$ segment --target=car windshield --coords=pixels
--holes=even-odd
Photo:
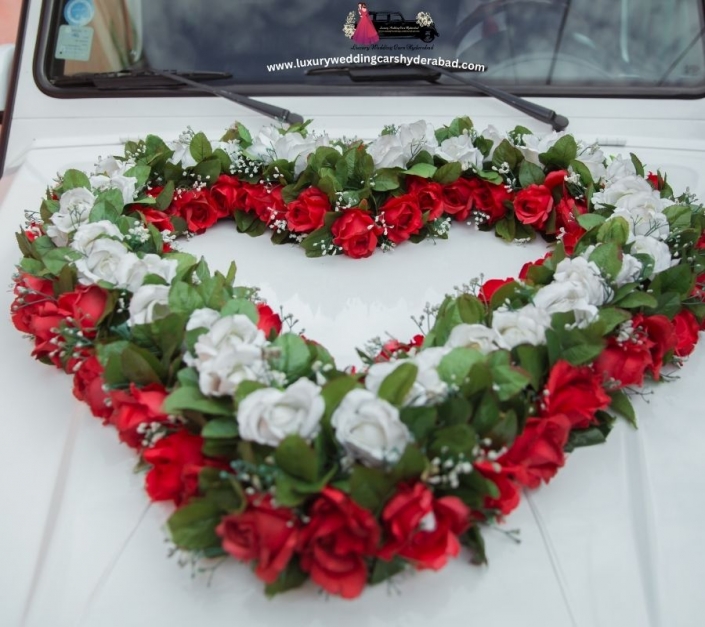
[[[581,95],[597,88],[606,93],[657,94],[666,92],[699,95],[705,91],[704,1],[698,0],[445,0],[441,3],[428,0],[371,0],[367,4],[340,0],[220,0],[49,0],[44,32],[46,53],[41,70],[49,81],[79,73],[153,67],[174,70],[225,71],[231,73],[233,82],[254,93],[290,93],[294,88],[299,94],[323,85],[333,93],[338,86],[350,85],[349,75],[307,73],[311,68],[332,65],[380,64],[439,65],[460,71],[472,69],[480,80],[519,92],[559,91],[567,95]],[[383,81],[356,84],[355,94],[381,89]],[[393,85],[398,91],[405,81]]]

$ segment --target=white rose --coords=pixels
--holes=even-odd
[[[122,243],[113,239],[101,237],[91,245],[90,253],[86,257],[79,259],[75,262],[79,283],[86,285],[95,284],[102,280],[112,284],[116,284],[116,275],[118,267],[126,257],[132,256],[136,258],[135,254],[128,251]]]
[[[411,160],[421,152],[425,151],[432,155],[438,146],[438,143],[433,125],[423,120],[418,121],[410,124],[402,124],[399,128],[397,133],[404,151],[407,162]]]
[[[196,368],[199,373],[199,386],[203,394],[218,396],[234,394],[241,382],[245,380],[259,380],[265,372],[265,366],[262,355],[262,350],[266,343],[264,335],[247,316],[238,314],[219,318],[206,333],[200,335],[194,347],[195,355],[187,354],[184,359],[188,365]]]
[[[314,438],[320,429],[320,422],[325,409],[325,403],[320,393],[320,387],[303,377],[283,391],[273,388],[266,388],[254,391],[243,399],[238,408],[237,415],[240,437],[245,440],[276,447],[286,436],[296,434],[307,440]]]
[[[654,190],[644,178],[636,175],[633,175],[618,179],[608,185],[603,191],[594,193],[592,197],[592,201],[596,206],[601,205],[608,205],[617,206],[618,201],[625,196],[642,192],[652,193]]]
[[[577,159],[587,167],[594,181],[598,182],[606,176],[607,171],[604,165],[605,157],[603,152],[597,144],[590,145],[586,145],[580,142],[578,146],[579,149]]]
[[[584,257],[577,257],[563,259],[557,266],[554,276],[554,282],[571,282],[580,286],[585,294],[588,303],[599,306],[605,303],[611,296],[611,290],[602,277],[599,269],[595,263],[589,261]]]
[[[337,439],[349,455],[368,466],[377,467],[398,461],[407,446],[412,440],[411,434],[405,424],[401,422],[398,409],[366,389],[354,389],[347,394],[333,414],[331,421]]]
[[[527,134],[523,135],[523,139],[524,145],[518,145],[517,147],[527,161],[536,165],[543,167],[539,159],[539,155],[546,152],[561,138],[566,135],[566,132],[558,132],[554,131],[546,135]]]
[[[592,322],[597,316],[599,312],[598,307],[589,302],[587,292],[584,285],[568,281],[566,282],[554,282],[538,290],[534,298],[534,304],[538,309],[550,314],[565,312],[574,312],[577,325],[583,327]]]
[[[95,174],[105,174],[109,177],[118,174],[123,174],[125,170],[125,162],[118,161],[114,156],[109,156],[99,161],[95,166]]]
[[[487,128],[482,131],[481,136],[485,139],[489,140],[493,142],[493,144],[488,155],[488,159],[492,159],[494,152],[500,143],[508,138],[504,135],[493,125],[489,125]]]
[[[654,261],[654,268],[649,278],[651,279],[658,273],[668,269],[678,263],[672,259],[670,249],[666,243],[655,238],[641,235],[637,235],[631,249],[631,253],[648,254]]]
[[[245,153],[249,156],[265,163],[270,163],[276,160],[285,160],[295,163],[295,176],[301,174],[307,165],[308,158],[319,146],[328,146],[330,142],[327,135],[315,137],[311,136],[304,137],[301,133],[296,132],[281,134],[276,127],[268,126],[261,130]]]
[[[435,155],[449,162],[459,162],[464,170],[472,167],[481,171],[484,158],[480,150],[475,147],[471,136],[467,132],[457,137],[451,137],[444,140],[436,150]]]
[[[203,328],[210,329],[220,317],[220,312],[210,308],[200,308],[192,312],[186,325],[186,332],[197,328]]]
[[[95,203],[95,197],[90,190],[80,187],[65,191],[59,201],[59,209],[51,217],[46,230],[47,234],[58,247],[66,246],[68,242],[68,236],[80,226],[88,222],[90,213]]]
[[[617,207],[610,218],[621,217],[626,220],[630,228],[630,243],[635,235],[647,235],[665,240],[671,232],[667,217],[662,213],[664,204],[658,193],[653,190],[649,192],[638,192],[623,196],[617,201]]]
[[[142,285],[147,274],[153,274],[163,278],[166,282],[170,284],[176,274],[178,263],[176,260],[162,258],[158,255],[154,254],[147,254],[141,258],[132,253],[129,256],[125,256],[117,267],[115,274],[115,281],[116,285],[135,293]]]
[[[400,139],[398,135],[390,134],[386,135],[382,135],[367,146],[367,152],[372,158],[376,168],[391,168],[396,167],[405,168],[408,161]]]
[[[551,323],[551,317],[547,312],[534,305],[527,305],[517,311],[498,310],[493,313],[492,328],[499,334],[506,345],[510,349],[518,345],[526,343],[534,345],[540,345],[545,344],[545,332]]]
[[[607,168],[605,179],[609,185],[620,179],[636,175],[636,169],[631,159],[629,158],[625,159],[621,155],[613,157]]]
[[[639,279],[644,265],[635,257],[629,254],[624,254],[623,256],[621,269],[614,281],[617,287],[633,282]]]
[[[167,144],[168,148],[174,152],[169,159],[170,163],[178,165],[179,164],[184,168],[192,167],[196,165],[196,161],[190,153],[190,143],[194,134],[187,132],[181,134],[177,140]]]
[[[94,244],[100,239],[104,237],[110,237],[121,241],[125,238],[116,225],[109,221],[105,220],[96,222],[83,224],[78,228],[74,234],[70,247],[75,250],[85,255],[89,255]]]
[[[169,286],[157,285],[144,285],[137,290],[132,297],[129,308],[129,312],[130,316],[128,322],[129,326],[148,324],[168,314]]]
[[[134,201],[137,185],[137,178],[130,176],[125,176],[121,174],[117,174],[112,176],[100,175],[95,175],[90,177],[90,182],[92,187],[97,190],[102,191],[110,189],[116,189],[120,191],[123,199],[124,204],[128,204]]]
[[[470,324],[462,323],[453,328],[448,339],[445,344],[446,347],[453,348],[459,347],[476,349],[485,355],[499,349],[507,348],[503,339],[496,330],[481,324]]]
[[[396,360],[373,364],[366,372],[365,385],[368,390],[377,394],[385,378],[403,364],[408,363],[414,364],[418,370],[414,384],[404,400],[404,405],[417,406],[425,405],[429,402],[444,398],[448,390],[448,385],[438,376],[437,367],[441,360],[450,350],[445,347],[436,347],[423,350],[416,354],[413,358]]]

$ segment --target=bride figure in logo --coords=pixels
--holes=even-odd
[[[358,5],[358,11],[360,18],[352,38],[353,41],[362,45],[367,45],[377,43],[379,40],[379,36],[370,18],[366,3],[360,2]]]

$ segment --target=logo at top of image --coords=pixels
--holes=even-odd
[[[367,4],[363,2],[357,4],[357,10],[349,13],[343,28],[343,33],[347,38],[360,45],[369,45],[377,43],[381,39],[391,39],[412,38],[419,39],[427,43],[431,42],[439,35],[431,15],[427,12],[418,12],[414,19],[406,19],[402,13],[398,11],[368,9]]]
[[[93,0],[71,0],[64,6],[64,17],[67,23],[72,26],[85,26],[91,22],[95,14],[95,10]]]

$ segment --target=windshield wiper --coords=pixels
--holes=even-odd
[[[244,95],[230,89],[215,87],[198,81],[223,79],[230,78],[232,74],[225,72],[207,72],[202,71],[184,72],[163,70],[151,68],[147,69],[122,70],[118,72],[100,73],[84,73],[58,78],[53,81],[56,86],[77,86],[90,85],[100,89],[128,89],[173,87],[179,84],[187,85],[199,91],[212,94],[226,99],[278,120],[291,124],[298,124],[303,123],[303,117],[286,109],[269,104]]]
[[[307,70],[306,75],[321,75],[328,74],[347,75],[352,80],[358,82],[409,80],[415,78],[434,82],[443,75],[469,86],[480,92],[493,97],[524,113],[533,118],[551,125],[555,131],[563,131],[568,125],[570,120],[552,110],[500,89],[488,85],[474,78],[455,72],[443,67],[433,66],[414,66],[413,71],[410,67],[393,64],[363,65],[352,65],[332,66],[324,68],[314,68]]]

